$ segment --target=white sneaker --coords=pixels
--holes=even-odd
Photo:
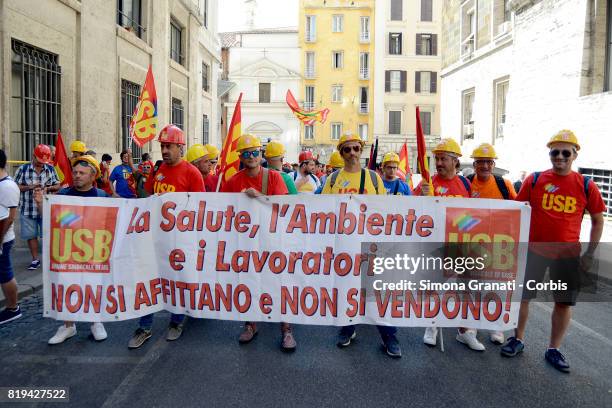
[[[93,336],[96,341],[102,341],[106,339],[107,337],[107,333],[105,329],[103,324],[99,322],[95,323],[93,323],[90,328]]]
[[[437,342],[438,329],[435,327],[427,327],[425,331],[423,338],[424,345],[425,344],[431,346],[436,346]]]
[[[456,340],[463,344],[467,345],[471,349],[477,351],[485,351],[485,346],[481,343],[477,339],[475,330],[466,330],[464,333],[458,332],[456,338]]]
[[[502,345],[505,341],[505,336],[503,332],[501,331],[492,331],[490,334],[490,341],[493,343]]]
[[[66,340],[76,335],[76,326],[74,325],[67,327],[65,325],[61,325],[58,329],[56,333],[53,337],[49,339],[48,344],[53,345],[62,343]]]

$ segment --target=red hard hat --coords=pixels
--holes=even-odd
[[[185,145],[185,138],[182,130],[178,127],[174,125],[167,125],[161,130],[158,138],[158,142],[163,143],[171,143],[176,144]]]
[[[299,155],[299,162],[302,163],[306,161],[314,160],[313,155],[311,151],[302,151]]]
[[[49,164],[51,160],[51,151],[48,145],[40,144],[35,147],[34,151],[34,155],[40,163]]]

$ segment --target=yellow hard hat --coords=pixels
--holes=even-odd
[[[330,157],[329,166],[330,166],[335,169],[339,168],[343,168],[345,164],[344,165],[344,161],[341,156],[341,154],[337,151],[332,152],[332,153]]]
[[[580,150],[580,146],[577,138],[574,133],[570,130],[564,129],[555,134],[550,140],[546,146],[550,148],[553,143],[560,142],[573,144],[576,148],[576,150]]]
[[[462,155],[461,150],[459,145],[454,139],[450,138],[445,138],[440,141],[432,151],[434,153],[451,153],[456,155],[460,158]]]
[[[238,140],[237,147],[236,151],[241,151],[250,148],[261,148],[262,146],[260,139],[256,136],[251,134],[243,134]]]
[[[97,179],[101,177],[101,173],[98,162],[97,161],[93,156],[89,155],[84,155],[79,157],[78,157],[71,160],[71,164],[73,167],[76,163],[84,161],[96,170],[96,173],[95,178]]]
[[[208,151],[203,144],[193,144],[188,150],[186,156],[186,160],[191,163],[192,163],[202,158],[203,158],[207,159]]]
[[[360,143],[362,147],[365,145],[365,142],[357,135],[350,133],[344,133],[346,134],[342,135],[338,142],[337,146],[337,150],[340,151],[343,144],[350,142],[355,141]]]
[[[284,155],[285,153],[285,149],[282,143],[281,143],[277,141],[271,141],[266,145],[265,156],[267,158],[271,158],[280,157]]]
[[[81,141],[76,140],[72,142],[70,146],[70,151],[74,152],[85,153],[87,152],[87,149],[85,143]]]
[[[385,163],[390,162],[394,162],[399,163],[400,161],[399,155],[398,155],[394,152],[389,152],[385,154],[383,158],[382,165],[384,166]]]
[[[473,151],[471,157],[475,159],[497,159],[496,151],[492,145],[488,143],[483,143],[476,147]]]
[[[219,149],[215,146],[211,144],[206,144],[204,146],[208,152],[208,154],[207,158],[210,160],[214,160],[218,158],[219,154]]]

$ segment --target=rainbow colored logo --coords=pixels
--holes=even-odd
[[[448,188],[442,186],[438,186],[436,189],[436,192],[439,194],[444,194],[448,192]]]
[[[453,220],[453,226],[458,226],[460,231],[467,232],[473,229],[477,225],[481,222],[481,220],[473,217],[466,213],[462,213],[457,217]]]
[[[551,183],[549,183],[545,185],[544,188],[548,193],[553,193],[557,191],[560,188]]]
[[[59,225],[64,228],[69,227],[82,218],[78,215],[69,210],[64,210],[66,211],[63,211],[57,216],[56,221],[61,224]]]

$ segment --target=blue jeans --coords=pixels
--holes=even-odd
[[[153,322],[153,318],[154,314],[150,314],[148,315],[142,316],[139,321],[139,327],[146,330],[151,330]],[[174,323],[178,324],[182,323],[185,317],[185,315],[179,314],[171,314],[171,322]]]
[[[397,332],[397,328],[393,326],[382,326],[378,325],[376,326],[383,341],[386,343],[387,339],[392,336],[395,336]],[[348,325],[350,326],[346,326],[342,327],[341,331],[345,332],[348,334],[352,334],[355,330],[356,325]]]
[[[0,284],[4,284],[10,282],[14,277],[14,273],[11,260],[10,253],[15,240],[11,240],[2,244],[2,253],[0,256]]]

